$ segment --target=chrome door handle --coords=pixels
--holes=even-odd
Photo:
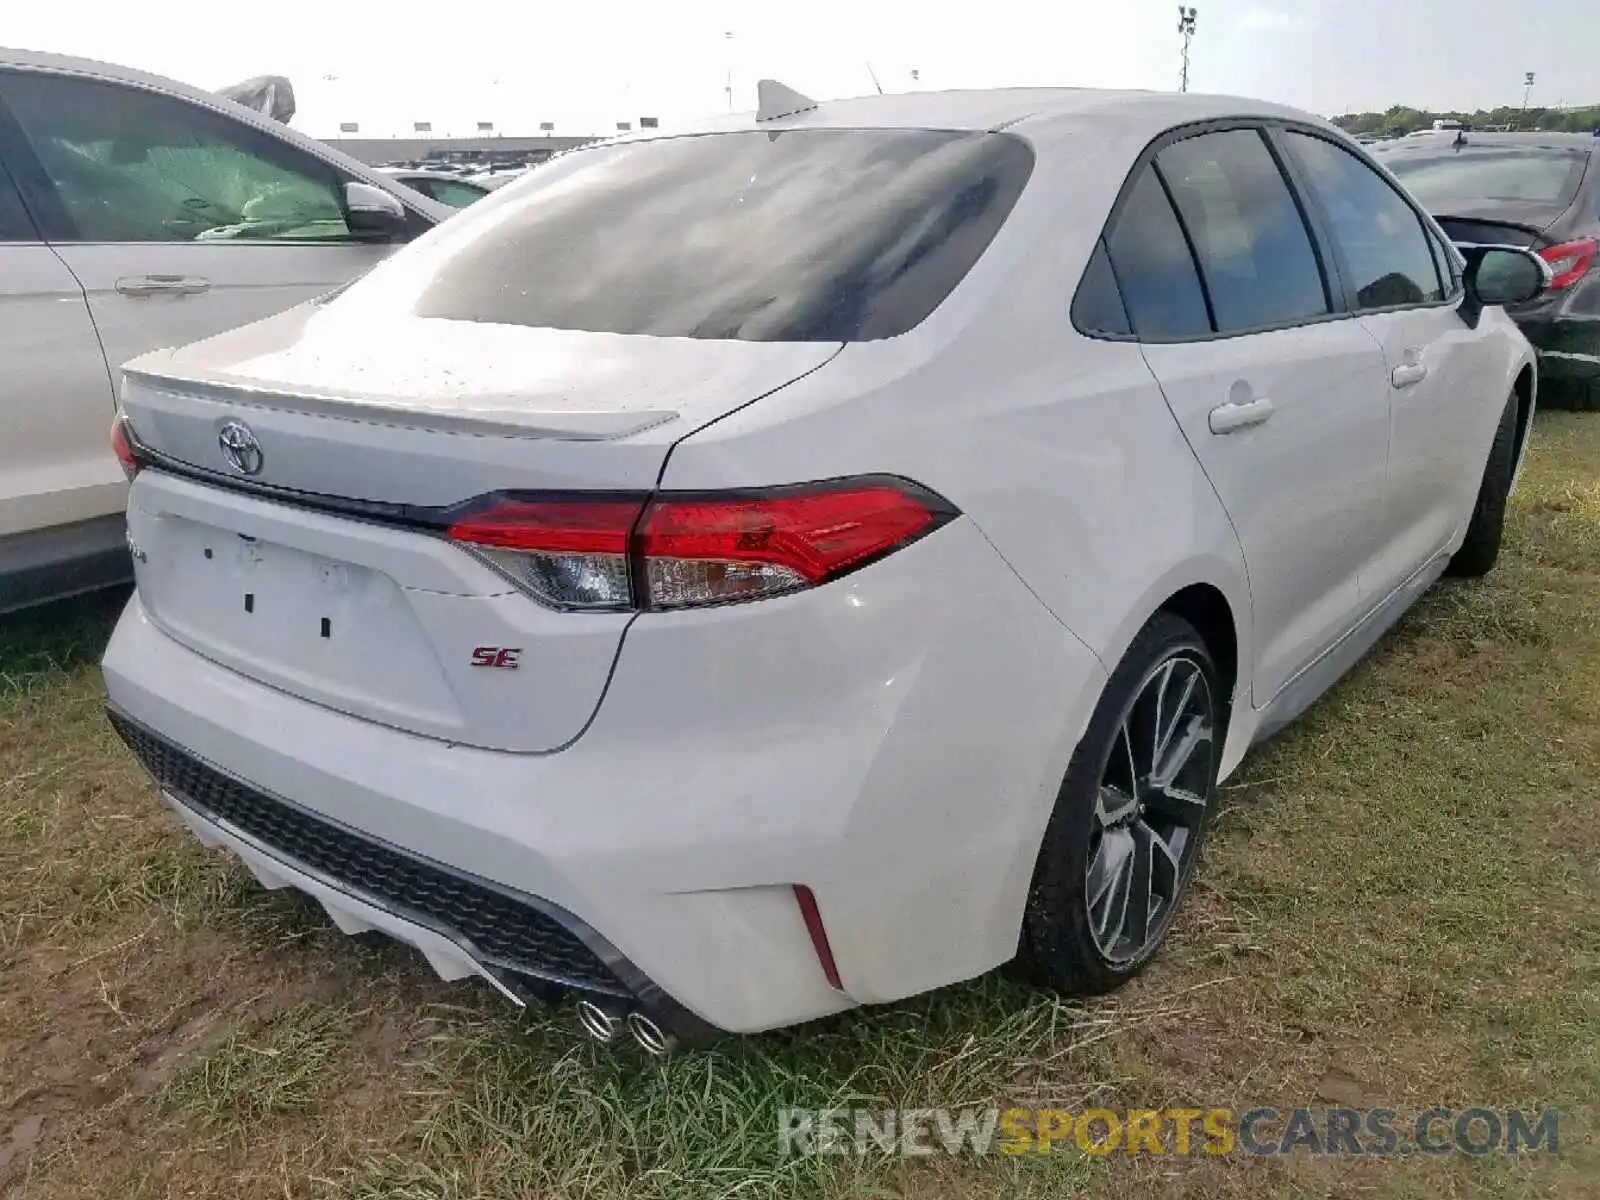
[[[115,283],[115,290],[121,295],[138,298],[160,295],[188,296],[202,294],[210,289],[212,283],[206,278],[163,274],[120,278]]]
[[[1428,374],[1428,367],[1420,363],[1407,363],[1394,367],[1391,373],[1391,380],[1394,387],[1400,389],[1416,385],[1424,380]]]
[[[1212,434],[1223,435],[1261,424],[1270,418],[1275,408],[1269,398],[1261,397],[1247,403],[1228,403],[1212,409],[1208,415],[1208,424]]]

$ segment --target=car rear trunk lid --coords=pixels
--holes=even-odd
[[[1463,200],[1437,202],[1432,208],[1440,225],[1453,241],[1460,243],[1493,244],[1534,247],[1548,243],[1542,236],[1566,211],[1567,205],[1485,200]]]
[[[495,750],[556,751],[580,735],[601,699],[630,614],[555,612],[523,594],[483,561],[443,538],[443,514],[465,501],[498,491],[596,490],[645,494],[653,488],[672,443],[694,429],[819,367],[839,345],[708,341],[600,334],[424,319],[361,328],[317,322],[328,313],[311,306],[187,348],[137,359],[126,371],[122,406],[135,440],[153,464],[133,482],[128,517],[140,597],[148,618],[189,648],[244,675],[327,707],[419,734]],[[223,429],[243,425],[259,455],[241,470],[224,449]]]

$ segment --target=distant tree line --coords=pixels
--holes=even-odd
[[[1341,115],[1331,119],[1351,134],[1403,135],[1421,129],[1431,129],[1436,119],[1456,120],[1470,128],[1482,130],[1491,126],[1504,126],[1516,130],[1591,132],[1600,127],[1600,105],[1561,110],[1531,107],[1525,111],[1517,107],[1500,107],[1492,110],[1431,112],[1398,105],[1385,111]]]

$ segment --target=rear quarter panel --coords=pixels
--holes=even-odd
[[[1112,667],[1160,603],[1186,585],[1207,582],[1222,591],[1235,615],[1241,662],[1250,662],[1249,588],[1238,540],[1135,344],[1090,340],[1074,331],[1068,313],[1073,292],[1125,170],[1107,163],[1130,163],[1150,135],[1140,130],[1107,147],[1044,148],[1033,180],[995,243],[948,299],[924,324],[900,338],[848,345],[832,363],[780,392],[707,426],[675,445],[662,475],[664,488],[757,486],[871,472],[900,473],[938,491],[967,513],[1064,629]],[[1097,169],[1087,173],[1078,165],[1093,158]]]

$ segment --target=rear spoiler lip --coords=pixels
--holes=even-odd
[[[266,410],[353,421],[368,424],[453,434],[563,441],[607,441],[628,437],[670,422],[681,414],[672,409],[642,409],[627,411],[551,410],[506,408],[455,412],[408,408],[401,402],[387,402],[354,396],[295,389],[277,390],[266,384],[160,373],[131,365],[123,368],[124,385],[177,397],[209,399]]]
[[[129,449],[140,469],[151,469],[196,483],[315,512],[395,527],[441,534],[459,514],[483,504],[484,496],[471,497],[449,505],[424,505],[364,499],[302,490],[217,472],[162,453],[140,442],[129,423],[122,421]],[[649,492],[600,489],[571,492],[543,491],[539,494],[558,498],[567,495],[603,500],[612,498],[643,503]]]

